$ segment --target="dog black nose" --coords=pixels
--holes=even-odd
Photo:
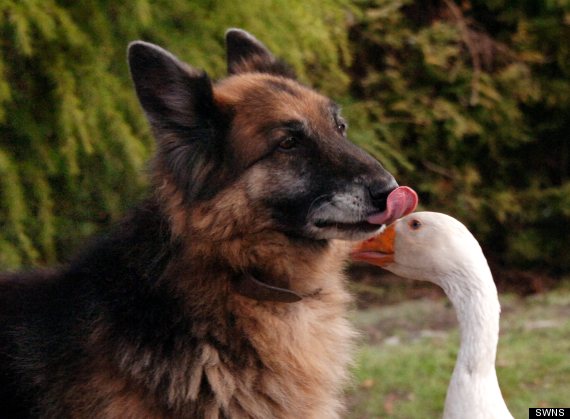
[[[380,211],[385,210],[388,196],[392,191],[398,187],[398,185],[394,178],[391,178],[387,183],[386,181],[380,182],[376,182],[372,184],[368,187],[370,195],[372,199],[373,205]]]

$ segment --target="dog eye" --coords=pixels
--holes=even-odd
[[[289,150],[293,148],[297,145],[298,142],[296,137],[290,136],[282,140],[279,144],[279,148],[285,150]]]
[[[345,134],[347,129],[347,124],[343,122],[338,122],[337,125],[337,129],[341,134]]]

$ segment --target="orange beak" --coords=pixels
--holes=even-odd
[[[395,261],[394,256],[394,242],[396,233],[395,232],[394,224],[390,224],[384,231],[378,235],[360,243],[353,249],[351,256],[353,260],[366,262],[381,267],[386,267]]]

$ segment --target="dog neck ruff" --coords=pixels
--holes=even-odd
[[[258,279],[261,275],[257,272],[241,272],[233,282],[234,291],[238,294],[258,301],[267,301],[287,303],[292,303],[297,302],[303,299],[302,295],[288,289],[289,281],[280,279],[275,281],[276,285],[271,285]]]

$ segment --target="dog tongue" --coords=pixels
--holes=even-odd
[[[386,210],[368,217],[367,221],[372,224],[389,224],[398,219],[414,211],[418,203],[418,196],[414,190],[406,186],[401,186],[392,191],[387,198]]]

